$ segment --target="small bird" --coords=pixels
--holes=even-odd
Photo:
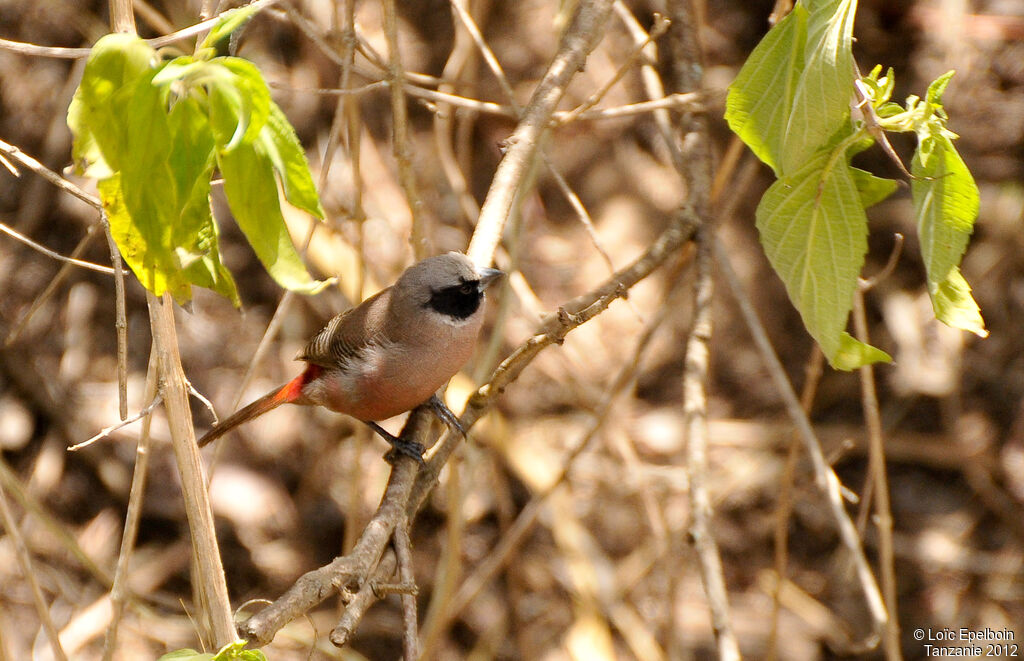
[[[407,268],[394,284],[334,318],[311,339],[295,359],[307,362],[305,370],[290,382],[247,405],[207,432],[198,442],[201,448],[241,424],[286,403],[321,406],[354,417],[370,426],[399,452],[419,459],[423,449],[413,442],[395,437],[375,423],[428,403],[443,422],[463,432],[455,416],[434,393],[460,369],[471,355],[483,322],[485,291],[504,272],[490,268],[478,268],[462,253],[450,252],[444,255],[427,258]]]

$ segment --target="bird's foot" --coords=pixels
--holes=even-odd
[[[394,463],[397,458],[402,455],[410,457],[422,466],[424,463],[423,456],[425,449],[423,445],[417,442],[401,437],[396,437],[376,423],[368,420],[366,424],[391,445],[392,449],[385,455],[385,459],[390,463]]]
[[[464,439],[468,438],[467,433],[458,418],[435,393],[426,403],[426,404],[441,422],[451,429],[459,433]]]

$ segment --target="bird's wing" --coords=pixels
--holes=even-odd
[[[389,289],[385,289],[357,306],[334,317],[315,335],[309,341],[295,359],[333,369],[345,369],[352,361],[357,360],[366,348],[380,342],[382,323],[389,299]]]

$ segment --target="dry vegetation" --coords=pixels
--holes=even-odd
[[[450,460],[410,531],[424,653],[437,659],[680,659],[716,656],[707,595],[688,532],[692,523],[683,400],[685,352],[694,316],[694,250],[688,244],[608,309],[539,355],[501,395]],[[980,341],[930,321],[906,189],[873,211],[868,275],[883,268],[899,231],[908,238],[895,269],[866,296],[871,337],[897,360],[876,370],[887,455],[902,654],[923,656],[914,628],[1012,629],[1024,644],[1024,384],[1022,216],[1024,212],[1024,14],[1015,3],[948,3],[861,3],[855,51],[863,70],[880,62],[897,68],[897,97],[923,92],[927,82],[950,67],[959,70],[945,98],[961,149],[982,190],[982,214],[964,264],[992,336]],[[49,616],[70,659],[100,659],[111,614],[109,587],[118,556],[141,422],[74,454],[66,450],[118,420],[113,280],[107,275],[74,267],[47,291],[62,265],[9,236],[0,236],[0,493],[0,659],[52,658],[17,551],[22,540]],[[346,75],[326,50],[341,53],[342,0],[301,0],[266,11],[249,24],[239,52],[259,65],[304,143],[329,217],[308,246],[312,271],[339,277],[340,285],[314,298],[283,298],[231,223],[222,223],[224,257],[240,283],[243,311],[204,290],[176,318],[185,374],[222,415],[297,373],[292,356],[325,319],[392,280],[411,261],[409,185],[392,150],[392,102],[380,68],[358,54],[356,71]],[[787,460],[793,428],[725,283],[716,277],[708,403],[708,469],[701,475],[711,503],[734,635],[747,658],[815,659],[880,658],[862,590],[804,453]],[[589,291],[643,253],[672,221],[686,191],[649,109],[635,114],[587,113],[551,130],[519,218],[507,225],[497,262],[515,273],[491,301],[490,322],[477,356],[447,389],[455,411],[503,358],[535,333],[542,315]],[[325,411],[286,406],[233,434],[204,455],[212,472],[211,494],[232,604],[278,597],[300,576],[350,549],[379,502],[391,468],[381,458],[386,445],[351,420]],[[402,6],[398,23],[403,65],[418,86],[502,105],[498,110],[410,94],[407,145],[428,251],[464,250],[515,118],[556,52],[571,2],[476,0],[467,4],[509,82],[505,90],[444,0]],[[198,642],[190,574],[190,542],[163,412],[157,407],[142,518],[114,659],[148,659]],[[801,389],[814,363],[810,341],[757,245],[752,212],[769,179],[747,154],[724,170],[715,227],[793,382]],[[0,137],[59,172],[69,164],[70,137],[63,120],[82,62],[0,50]],[[867,440],[858,376],[825,370],[814,394],[811,420],[852,501],[847,505],[874,568],[878,566],[876,522],[860,508],[868,481]],[[717,165],[731,140],[721,119],[724,90],[765,29],[771,4],[717,0],[700,4],[708,129]],[[398,595],[370,608],[348,647],[337,649],[327,640],[342,607],[336,597],[284,628],[264,651],[272,659],[400,657],[403,617]],[[70,255],[98,218],[93,210],[30,172],[17,177],[0,172],[0,223],[63,255]],[[86,47],[107,30],[105,2],[0,2],[0,37],[40,45]],[[612,12],[603,37],[558,107],[571,111],[623,72],[594,109],[616,109],[648,99],[621,14]],[[143,409],[150,337],[144,292],[128,279],[129,411]],[[149,38],[191,25],[199,15],[198,2],[135,2],[140,33]],[[777,621],[772,617],[777,519],[784,493],[791,495],[786,574]],[[357,2],[354,10],[363,50],[387,53],[380,2]],[[648,30],[660,2],[625,2]],[[110,263],[101,237],[79,252],[82,260]],[[892,177],[899,173],[873,150],[862,163]],[[212,415],[193,398],[194,424],[205,430]],[[298,244],[308,234],[308,218],[288,218]],[[343,85],[355,90],[346,98],[317,92]],[[589,212],[588,228],[566,190]],[[257,352],[276,312],[275,332]]]

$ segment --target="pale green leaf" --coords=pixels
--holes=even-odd
[[[941,121],[932,120],[919,130],[919,144],[912,161],[911,170],[915,177],[911,186],[922,257],[926,268],[928,287],[936,317],[945,323],[983,336],[987,335],[977,305],[971,296],[970,289],[959,270],[959,265],[968,243],[979,208],[979,193],[972,176],[956,150]]]
[[[864,208],[869,208],[889,197],[898,187],[898,181],[890,179],[878,177],[869,172],[850,166],[850,172],[860,196]]]
[[[265,125],[269,115],[271,100],[269,90],[257,68],[251,63],[241,58],[229,57],[219,57],[207,63],[206,68],[197,82],[202,82],[208,90],[210,102],[210,120],[219,150],[231,150],[242,144],[251,144],[258,136]]]
[[[852,33],[856,0],[815,0],[796,3],[791,12],[771,30],[753,51],[729,90],[725,116],[731,128],[754,152],[780,176],[796,171],[841,129],[843,122],[848,120],[854,77],[852,50]]]
[[[843,337],[859,275],[867,248],[867,221],[856,185],[844,157],[830,164],[830,153],[824,152],[812,159],[800,170],[775,182],[764,195],[757,209],[757,223],[762,245],[773,267],[782,279],[790,298],[800,313],[805,325],[833,366],[850,369],[850,362],[844,357],[851,346]]]
[[[797,3],[791,12],[772,28],[751,53],[728,92],[725,117],[732,131],[737,134],[760,159],[780,175],[786,139],[785,130],[792,112],[795,93],[804,65],[808,13],[802,3]]]
[[[303,149],[291,125],[277,104],[271,101],[268,120],[260,134],[258,140],[262,149],[268,156],[281,182],[286,199],[294,206],[322,219],[324,215]]]
[[[793,93],[792,108],[782,132],[785,141],[781,165],[781,173],[796,172],[834,134],[849,117],[855,74],[852,52],[852,34],[857,0],[814,0],[807,2],[808,10],[806,45],[804,50],[806,61]]]
[[[267,270],[278,283],[288,289],[305,293],[314,293],[324,288],[328,283],[311,279],[292,242],[282,215],[274,171],[268,156],[259,150],[259,145],[243,144],[231,150],[217,152],[218,163],[224,176],[224,189],[234,217]]]
[[[161,656],[157,661],[212,661],[214,657],[213,653],[201,652],[187,648],[170,652]]]
[[[947,275],[945,279],[937,284],[933,294],[930,290],[933,307],[937,319],[952,327],[971,332],[983,338],[989,336],[978,306],[971,294],[971,288],[962,275],[958,267],[954,267]]]
[[[77,172],[100,178],[108,176],[121,167],[117,161],[123,150],[122,145],[125,139],[119,118],[123,108],[120,104],[126,87],[130,86],[149,69],[156,55],[152,48],[136,36],[118,33],[104,36],[94,45],[86,64],[81,81],[68,110],[68,125],[74,137],[72,155]]]
[[[126,263],[144,287],[158,295],[169,292],[179,301],[187,301],[190,297],[190,286],[180,269],[177,257],[174,253],[162,249],[141,232],[138,225],[127,210],[121,185],[121,174],[117,174],[98,182],[98,191],[110,225],[110,231]]]
[[[870,364],[882,362],[892,362],[892,358],[885,352],[873,346],[864,343],[843,332],[840,338],[839,348],[835,356],[830,360],[831,365],[837,369],[849,371]]]
[[[223,39],[228,37],[236,30],[252,19],[255,14],[259,11],[259,8],[248,5],[227,11],[220,15],[220,19],[214,26],[200,45],[200,49],[212,48]]]

